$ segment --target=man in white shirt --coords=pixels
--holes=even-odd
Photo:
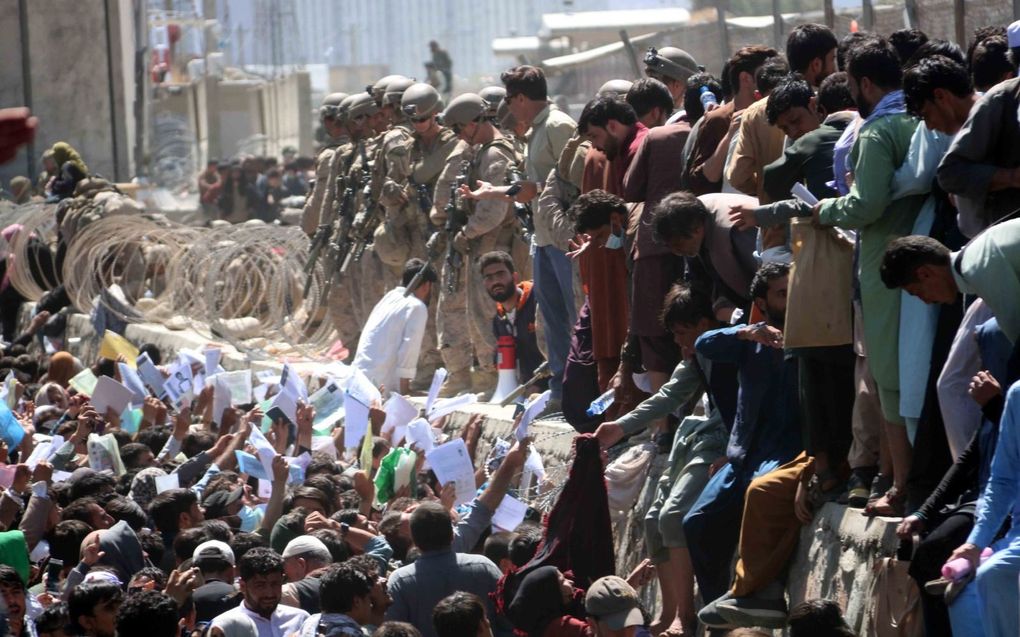
[[[409,393],[411,380],[415,377],[419,353],[427,321],[427,305],[432,292],[432,286],[438,279],[434,269],[422,259],[412,258],[405,265],[402,277],[402,285],[390,291],[376,304],[363,328],[353,365],[365,374],[373,384],[405,395]],[[408,292],[407,287],[420,272],[419,282]]]
[[[212,627],[230,623],[240,617],[246,617],[252,620],[257,629],[258,637],[286,637],[299,632],[303,623],[310,615],[304,610],[280,604],[284,575],[283,558],[270,548],[257,547],[247,552],[240,560],[240,588],[244,601],[237,607],[220,615],[213,619]]]

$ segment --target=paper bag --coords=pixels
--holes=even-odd
[[[853,245],[838,235],[834,229],[815,226],[810,219],[796,219],[791,222],[791,238],[794,260],[789,279],[784,339],[786,348],[813,347],[846,345],[852,342],[852,308]]]

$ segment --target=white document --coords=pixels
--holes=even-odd
[[[418,408],[405,397],[397,393],[392,393],[384,406],[386,413],[386,419],[381,429],[381,434],[385,436],[396,428],[402,426],[404,427],[418,416]]]
[[[162,399],[165,395],[164,385],[165,383],[163,376],[153,363],[147,353],[143,353],[136,359],[138,373],[144,383],[153,393],[157,397]]]
[[[352,396],[348,396],[345,402],[344,439],[344,448],[347,449],[357,448],[368,431],[369,425],[370,410],[368,406],[356,399]]]
[[[112,409],[119,416],[131,403],[134,393],[131,389],[111,378],[106,376],[102,376],[98,378],[91,402],[98,414],[105,415],[108,409]]]
[[[267,471],[260,459],[246,452],[239,450],[235,450],[235,455],[237,459],[239,472],[262,480],[271,481],[271,472]]]
[[[434,447],[434,437],[432,428],[426,420],[422,418],[418,418],[407,425],[406,437],[408,442],[408,446],[413,445],[422,453],[427,455]]]
[[[131,390],[133,394],[132,401],[132,406],[141,406],[148,394],[144,384],[136,369],[124,363],[118,363],[118,367],[123,384]]]
[[[51,460],[65,443],[65,439],[59,435],[54,435],[51,440],[51,446],[47,455],[45,459],[47,462]],[[54,480],[55,478],[56,471],[54,474]]]
[[[492,518],[492,525],[500,530],[513,532],[524,520],[528,509],[527,504],[508,494],[504,497]]]
[[[223,371],[219,372],[213,376],[217,381],[222,383],[230,392],[230,404],[235,406],[248,404],[253,402],[252,393],[252,375],[250,369],[228,372]]]
[[[266,415],[275,421],[282,418],[295,425],[297,420],[296,411],[297,407],[296,398],[289,392],[282,391],[273,398]]]
[[[345,410],[344,433],[344,445],[346,449],[357,448],[369,428],[369,420],[370,406],[381,399],[379,391],[360,370],[355,370],[345,392],[344,405]]]
[[[427,417],[430,422],[434,422],[447,415],[467,405],[477,402],[477,396],[471,393],[467,393],[454,397],[442,399],[435,401],[431,410],[427,412]]]
[[[445,368],[438,368],[435,372],[429,390],[425,407],[425,412],[428,413],[431,411],[433,404],[436,400],[441,389],[443,383],[447,377],[448,373]]]
[[[209,348],[204,351],[204,370],[207,377],[218,373],[218,368],[220,360],[221,360],[222,352],[219,348]]]
[[[154,479],[157,495],[171,489],[176,489],[180,488],[179,479],[179,475],[175,473],[173,473],[163,476],[155,476]]]
[[[452,482],[455,484],[456,494],[455,504],[459,505],[468,504],[474,499],[477,488],[475,483],[474,468],[466,445],[462,439],[457,438],[441,445],[436,447],[426,454],[426,458],[435,474],[440,485],[444,486]]]
[[[325,422],[344,405],[344,391],[339,382],[330,379],[321,387],[315,392],[309,396],[308,402],[315,410],[313,425],[319,425]]]
[[[273,475],[272,461],[277,454],[271,443],[269,443],[259,428],[253,423],[251,423],[251,432],[249,436],[249,442],[256,449],[259,460],[263,466],[268,480]]]
[[[551,391],[547,390],[532,401],[526,405],[524,412],[515,433],[516,439],[520,441],[527,437],[528,428],[536,416],[544,410],[548,403],[551,395]]]
[[[819,201],[807,188],[803,183],[797,182],[791,189],[791,193],[794,197],[807,205],[812,206],[817,205]]]
[[[174,405],[182,407],[190,402],[193,396],[194,382],[191,365],[187,361],[182,359],[169,368],[169,378],[165,379],[164,384],[164,389]]]
[[[289,365],[285,363],[280,378],[281,391],[290,393],[295,396],[295,400],[308,401],[308,394],[307,387],[296,372]]]
[[[211,377],[213,384],[213,401],[212,420],[217,423],[222,423],[224,413],[231,405],[231,399],[230,390],[226,383],[222,382],[219,374]]]
[[[89,465],[94,471],[112,470],[118,477],[126,472],[120,456],[118,443],[112,434],[98,435],[94,433],[88,435],[87,444]]]
[[[312,435],[312,451],[325,453],[331,456],[334,460],[338,459],[337,451],[334,440],[332,436],[318,436]]]
[[[367,406],[371,406],[375,402],[381,400],[381,395],[379,391],[365,375],[359,370],[355,369],[347,385],[346,390],[347,396],[353,397]]]
[[[37,465],[41,462],[48,459],[53,445],[52,441],[46,441],[38,444],[33,450],[31,454],[24,462],[33,472]]]

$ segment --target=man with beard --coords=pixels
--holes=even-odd
[[[227,623],[239,617],[247,617],[253,621],[258,631],[258,637],[275,637],[297,633],[309,615],[306,611],[280,604],[284,575],[283,558],[270,548],[257,547],[244,554],[239,563],[240,579],[240,589],[244,600],[239,606],[216,617],[210,624],[223,630],[222,624]]]
[[[371,624],[373,615],[373,589],[382,585],[373,579],[362,569],[348,562],[329,566],[321,575],[320,600],[322,612],[314,614],[305,620],[301,632],[301,637],[314,637],[319,634],[328,637],[363,637],[362,627]]]
[[[884,251],[891,240],[910,234],[925,197],[916,195],[893,200],[891,177],[906,159],[918,121],[906,112],[899,58],[891,45],[881,38],[870,38],[853,47],[848,54],[848,78],[850,91],[862,118],[849,158],[854,178],[848,194],[838,198],[825,199],[813,208],[813,216],[821,225],[855,229],[858,234],[858,278],[862,311],[863,341],[869,371],[877,386],[893,469],[891,488],[887,476],[876,485],[888,489],[868,510],[880,515],[902,515],[905,505],[906,485],[913,454],[900,407],[899,330],[901,293],[882,284],[880,272]]]
[[[737,365],[739,385],[736,412],[726,451],[726,462],[712,477],[684,520],[683,527],[698,584],[704,600],[719,600],[729,583],[730,564],[739,537],[745,493],[752,480],[792,460],[802,449],[797,390],[797,362],[784,356],[782,327],[785,320],[789,265],[768,262],[758,270],[751,284],[751,296],[755,305],[766,318],[764,322],[748,325],[736,325],[707,332],[697,339],[695,347],[698,354],[712,361]],[[710,627],[726,627],[728,622],[720,617],[715,604],[708,604],[697,617]]]
[[[538,345],[536,323],[537,302],[533,294],[531,281],[520,281],[513,259],[507,252],[493,251],[483,255],[480,260],[481,279],[490,298],[496,302],[496,313],[492,320],[492,329],[497,343],[509,338],[513,342],[519,382],[523,382],[531,377],[534,371],[545,361]],[[549,382],[543,380],[528,388],[528,393],[545,391]]]
[[[643,139],[648,132],[648,128],[639,121],[633,107],[625,101],[622,97],[610,94],[603,94],[587,104],[580,117],[578,124],[578,132],[591,141],[593,148],[604,154],[608,164],[598,183],[582,183],[582,193],[597,189],[601,189],[615,195],[623,195],[623,178]]]

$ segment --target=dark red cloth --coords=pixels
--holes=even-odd
[[[510,572],[501,579],[493,597],[498,611],[504,613],[513,599],[520,582],[531,571],[542,566],[556,566],[562,573],[572,572],[572,579],[577,587],[587,589],[593,582],[601,577],[614,574],[614,560],[613,539],[601,451],[598,440],[591,434],[582,434],[574,439],[575,456],[567,481],[555,504],[545,520],[545,535],[534,558],[519,569]]]

